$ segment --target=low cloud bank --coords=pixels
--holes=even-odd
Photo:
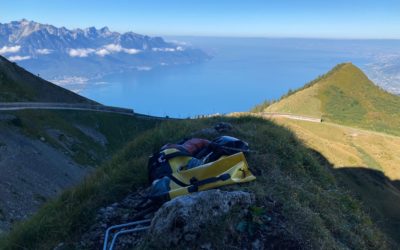
[[[10,61],[15,61],[13,62],[18,61],[19,61],[31,59],[31,57],[29,56],[22,56],[16,55],[18,56],[12,56],[8,58]]]
[[[45,49],[37,49],[36,52],[37,54],[46,55],[53,53],[52,52],[52,50],[44,48]]]
[[[97,49],[88,48],[70,49],[69,48],[68,55],[72,57],[86,57],[90,55],[91,54],[95,54],[102,57],[108,55],[115,53],[119,53],[121,52],[129,54],[136,54],[141,52],[142,51],[137,49],[131,48],[123,48],[121,45],[117,44],[109,44]]]
[[[5,46],[1,48],[0,49],[0,54],[15,53],[19,52],[19,51],[21,48],[21,46],[17,45],[16,46],[12,46],[8,47],[9,46]]]

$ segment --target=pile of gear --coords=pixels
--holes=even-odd
[[[221,136],[212,141],[196,138],[189,139],[176,144],[167,144],[162,147],[160,151],[154,154],[150,158],[148,168],[149,180],[152,184],[149,198],[155,202],[162,203],[178,196],[222,186],[236,183],[252,181],[256,178],[250,171],[244,155],[249,152],[249,148],[248,143],[233,137],[227,136]]]
[[[248,143],[236,138],[229,136],[221,136],[211,141],[198,138],[187,139],[177,143],[164,145],[159,152],[154,153],[150,158],[148,164],[148,177],[151,184],[150,190],[148,195],[136,209],[145,211],[159,206],[167,201],[179,196],[231,184],[247,182],[257,179],[250,171],[245,156],[250,152]],[[114,225],[108,228],[105,234],[103,249],[113,249],[119,235],[146,230],[150,227],[151,219],[146,219],[118,225]],[[109,243],[109,236],[114,232],[111,242]]]

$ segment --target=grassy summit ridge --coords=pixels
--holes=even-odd
[[[400,192],[399,183],[400,177],[399,158],[398,154],[400,147],[400,97],[387,92],[372,83],[363,72],[351,63],[345,63],[337,66],[325,75],[320,77],[296,91],[282,97],[279,101],[262,106],[257,107],[258,111],[281,112],[318,117],[323,117],[323,123],[313,123],[305,121],[298,121],[282,118],[274,119],[277,123],[286,126],[292,131],[309,147],[319,152],[333,164],[339,174],[337,177],[353,192],[363,201],[364,207],[368,209],[375,222],[379,225],[386,234],[399,243],[400,239],[400,234],[398,230],[400,223],[399,202]],[[381,175],[388,176],[387,180],[382,181]],[[361,172],[356,169],[366,169]]]
[[[350,63],[337,65],[333,70],[297,91],[266,107],[263,111],[272,112],[281,112],[318,117],[322,117],[324,121],[328,121],[355,127],[365,128],[377,131],[400,135],[400,97],[389,93],[381,89],[368,79],[368,77],[358,68]]]
[[[322,246],[329,249],[343,248],[362,249],[386,248],[387,244],[385,238],[363,211],[361,204],[339,185],[334,175],[332,166],[322,157],[299,142],[293,134],[286,129],[265,120],[247,117],[232,119],[218,118],[182,121],[166,121],[135,138],[109,162],[98,169],[95,174],[73,189],[66,191],[62,196],[47,204],[30,220],[17,226],[0,244],[5,249],[25,248],[30,249],[51,249],[61,242],[72,247],[74,242],[78,241],[81,234],[89,229],[97,209],[121,199],[129,192],[135,191],[139,187],[148,185],[146,181],[146,164],[148,155],[165,143],[179,140],[211,126],[220,121],[231,122],[235,128],[230,134],[248,141],[254,151],[248,158],[249,165],[257,177],[257,181],[225,188],[247,190],[254,193],[257,201],[255,206],[269,215],[268,204],[271,198],[281,205],[280,211],[287,235],[299,242],[307,248],[318,249]],[[221,233],[227,228],[236,228],[232,218],[221,222],[221,228],[205,239],[221,245]],[[229,240],[240,242],[241,233],[233,230]],[[270,227],[267,221],[262,221],[262,226]],[[210,137],[206,134],[197,134],[197,136]]]

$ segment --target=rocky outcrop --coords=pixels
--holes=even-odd
[[[243,208],[243,214],[247,212],[247,208],[254,202],[253,196],[249,193],[241,191],[235,191],[231,192],[216,190],[211,190],[178,197],[162,205],[155,214],[150,211],[139,218],[146,219],[153,218],[151,226],[147,233],[143,232],[131,234],[123,235],[119,237],[116,245],[118,249],[146,248],[146,243],[151,242],[157,244],[156,248],[161,247],[175,247],[177,243],[189,245],[199,236],[206,231],[208,226],[213,225],[226,215],[230,213],[233,208]],[[103,243],[105,230],[109,227],[113,225],[131,222],[133,220],[138,220],[138,214],[145,212],[137,209],[137,205],[141,202],[143,196],[146,191],[142,190],[141,192],[133,193],[129,195],[121,201],[100,209],[96,217],[96,222],[87,233],[84,234],[80,240],[74,247],[76,249],[97,249],[101,248]]]
[[[234,208],[240,207],[245,211],[253,203],[254,199],[250,193],[239,191],[235,191],[231,192],[218,190],[210,190],[179,197],[164,204],[156,213],[152,221],[148,234],[151,238],[153,242],[156,241],[161,245],[167,247],[171,247],[180,243],[185,242],[189,243],[197,239],[209,226],[214,225],[225,215],[227,215]]]

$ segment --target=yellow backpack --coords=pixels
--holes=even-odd
[[[175,157],[171,158],[168,160],[170,167],[171,173],[159,179],[155,180],[152,184],[152,189],[150,194],[150,198],[155,201],[164,202],[174,198],[178,196],[231,184],[247,182],[255,180],[256,178],[251,172],[243,153],[241,152],[228,156],[223,156],[217,160],[194,168],[186,169],[184,168],[191,159],[192,157],[178,154],[177,151],[170,151],[166,153],[168,154],[176,153]]]

